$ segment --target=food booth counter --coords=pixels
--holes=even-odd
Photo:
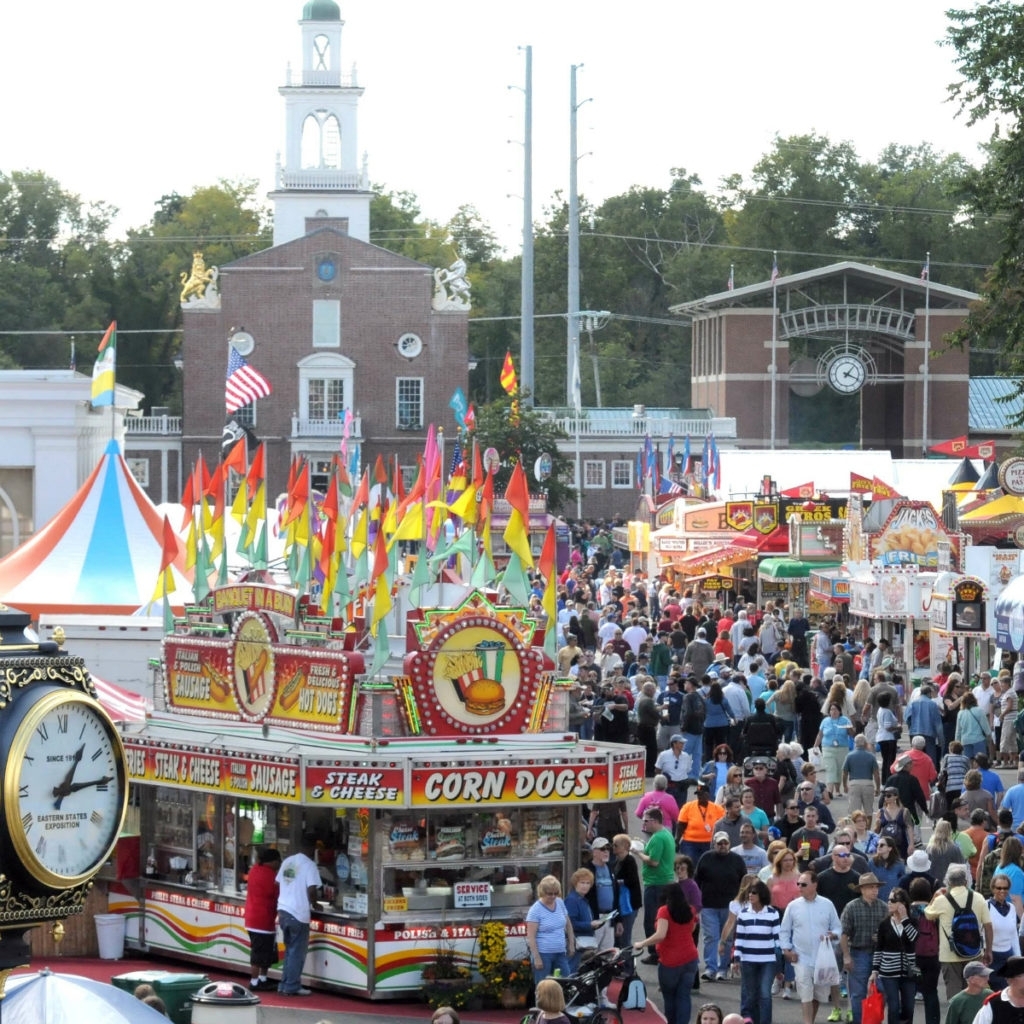
[[[253,607],[275,595],[235,594],[233,605],[215,592],[210,601],[231,619],[224,636],[190,628],[187,619],[165,642],[163,680],[167,710],[140,726],[124,726],[123,735],[143,839],[144,875],[112,885],[108,909],[125,915],[127,946],[247,972],[249,952],[244,920],[246,876],[258,846],[275,846],[284,858],[297,849],[302,834],[314,835],[323,897],[313,918],[305,982],[382,999],[420,991],[422,969],[448,948],[468,967],[475,961],[477,927],[487,919],[505,922],[512,956],[525,954],[525,914],[535,898],[538,879],[552,873],[565,882],[578,865],[582,806],[637,796],[644,790],[644,757],[641,749],[579,740],[567,731],[568,691],[554,680],[542,650],[531,645],[535,626],[521,608],[496,607],[475,591],[457,608],[411,611],[406,656],[385,682],[355,678],[363,666],[356,655],[322,637],[302,646],[273,617]]]

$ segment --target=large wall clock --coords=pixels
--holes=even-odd
[[[20,874],[31,885],[48,890],[69,889],[87,882],[109,857],[119,837],[127,807],[128,793],[123,745],[115,726],[99,703],[89,695],[64,686],[42,685],[25,690],[7,709],[0,732],[0,748],[7,751],[3,774],[3,832]]]
[[[874,383],[876,376],[875,362],[868,353],[858,347],[831,348],[819,358],[817,368],[818,379],[837,393],[850,395],[855,394],[867,385]]]

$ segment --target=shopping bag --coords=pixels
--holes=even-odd
[[[867,997],[862,1001],[861,1024],[883,1024],[885,1012],[885,998],[874,983],[869,986]]]
[[[807,761],[816,768],[820,768],[822,764],[822,754],[820,748],[812,747],[807,753]]]
[[[815,962],[813,977],[813,985],[818,986],[832,986],[840,984],[841,976],[831,941],[827,937],[821,939]]]

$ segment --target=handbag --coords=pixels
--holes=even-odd
[[[634,909],[631,901],[631,897],[629,889],[627,885],[620,883],[619,888],[618,910],[621,918],[633,913]]]
[[[815,962],[813,977],[813,985],[818,986],[831,986],[840,984],[841,976],[831,940],[827,938],[821,938]]]
[[[885,1013],[885,998],[874,983],[869,986],[867,997],[862,1001],[861,1024],[883,1024]]]
[[[943,817],[947,812],[948,807],[946,794],[941,788],[931,795],[928,813],[933,820],[937,820]]]

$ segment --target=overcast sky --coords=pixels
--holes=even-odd
[[[936,45],[946,32],[945,0],[864,0],[855,6],[811,0],[636,0],[628,2],[552,0],[440,5],[409,0],[339,0],[343,15],[342,65],[356,64],[365,93],[360,105],[359,152],[367,151],[371,181],[418,194],[424,214],[444,221],[463,203],[474,204],[504,242],[517,246],[521,228],[523,92],[524,58],[518,47],[532,44],[534,77],[534,218],[540,220],[555,191],[568,185],[569,66],[580,63],[580,193],[596,202],[636,184],[666,187],[674,166],[698,174],[709,188],[730,172],[747,173],[775,136],[815,131],[853,143],[862,159],[874,158],[887,143],[930,144],[977,160],[982,130],[969,130],[945,96],[955,76],[952,50]],[[139,0],[49,0],[6,5],[0,26],[0,170],[41,169],[87,200],[105,200],[122,210],[119,227],[146,225],[160,196],[227,179],[257,178],[268,192],[284,134],[283,100],[277,95],[289,62],[299,71],[301,0],[204,0],[196,4],[154,4]]]

